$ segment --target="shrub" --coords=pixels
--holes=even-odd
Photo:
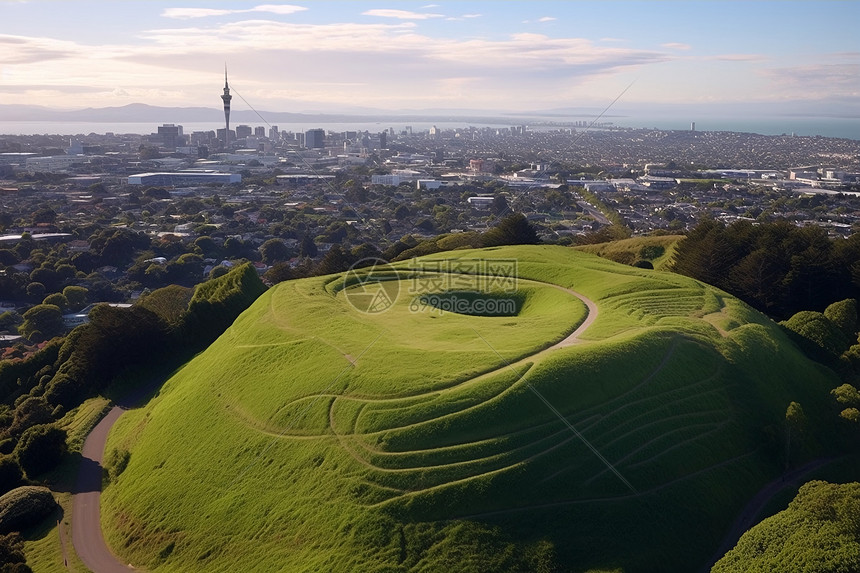
[[[38,304],[26,311],[23,315],[24,321],[19,327],[19,333],[26,338],[32,341],[37,342],[62,334],[65,329],[62,312],[58,306],[50,304]]]
[[[53,305],[59,307],[63,311],[67,310],[69,306],[68,300],[66,298],[62,293],[52,293],[45,297],[42,304],[49,305]]]
[[[39,522],[53,511],[57,505],[50,490],[44,487],[30,486],[21,486],[0,496],[0,533],[7,533],[11,531],[19,531]]]
[[[66,432],[52,424],[44,424],[29,427],[22,435],[15,449],[15,455],[22,470],[26,473],[28,477],[32,478],[53,468],[61,461],[66,452]]]
[[[832,355],[839,356],[849,348],[849,341],[838,327],[822,313],[811,311],[802,311],[797,313],[788,320],[780,324],[814,344]]]
[[[851,340],[855,338],[858,327],[858,320],[857,301],[854,299],[848,299],[830,304],[825,310],[823,314]]]
[[[69,308],[76,311],[82,309],[87,304],[89,293],[88,289],[78,286],[71,285],[65,287],[62,292],[67,300]]]
[[[754,571],[812,571],[819,572],[860,571],[860,554],[857,550],[860,532],[857,526],[857,516],[860,511],[860,483],[832,484],[820,481],[811,481],[801,487],[796,497],[785,510],[766,519],[745,533],[734,548],[715,564],[711,572],[728,573]]]
[[[266,290],[254,267],[249,262],[235,268],[225,275],[208,281],[197,286],[189,306],[188,317],[185,321],[188,333],[197,344],[209,344],[227,328],[247,308]]]
[[[661,245],[643,245],[640,250],[639,255],[640,259],[647,260],[653,260],[662,256],[665,252],[665,248]]]
[[[5,493],[16,487],[20,486],[23,478],[23,474],[20,467],[14,458],[10,456],[0,456],[0,492]]]
[[[10,533],[6,535],[0,535],[0,561],[2,573],[32,573],[32,570],[26,564],[26,558],[23,550],[24,544],[19,533]]]

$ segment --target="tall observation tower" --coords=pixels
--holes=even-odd
[[[229,133],[230,109],[230,103],[232,98],[227,81],[227,74],[226,63],[225,65],[225,86],[221,98],[223,101],[224,110],[226,126],[225,135],[225,148],[228,148]]]

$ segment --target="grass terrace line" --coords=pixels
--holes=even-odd
[[[767,428],[781,424],[789,400],[807,401],[827,374],[802,356],[771,321],[720,290],[678,275],[623,266],[563,247],[524,246],[447,252],[395,264],[400,293],[386,313],[361,313],[346,298],[358,282],[340,274],[281,283],[261,296],[221,338],[178,372],[146,407],[123,415],[110,435],[107,449],[131,452],[127,467],[103,494],[103,525],[108,543],[123,561],[163,571],[353,571],[431,571],[453,562],[469,570],[533,569],[550,561],[574,569],[602,568],[694,570],[708,560],[748,497],[779,473],[780,442],[767,442]],[[429,265],[474,260],[516,260],[516,315],[477,316],[446,312],[412,312],[408,306],[423,293],[409,292],[409,277],[447,278],[427,270]],[[639,493],[635,495],[565,424],[570,423]],[[561,420],[531,391],[533,387],[565,420]],[[434,295],[458,290],[440,287]]]

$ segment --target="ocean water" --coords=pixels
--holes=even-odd
[[[694,120],[697,131],[729,131],[776,135],[819,136],[860,140],[860,118],[797,117],[793,116],[757,118],[697,117],[686,118],[668,117],[656,117],[616,116],[602,118],[600,122],[611,122],[617,127],[652,128],[667,130],[689,130]],[[591,121],[588,117],[536,117],[532,118],[513,118],[508,122],[487,123],[468,118],[449,118],[435,122],[422,121],[410,122],[399,117],[385,122],[370,121],[366,122],[333,123],[321,122],[277,123],[280,131],[304,132],[315,127],[333,131],[367,131],[374,133],[392,128],[398,133],[410,126],[415,133],[429,130],[434,125],[441,129],[463,128],[467,126],[501,128],[517,125],[530,125],[533,130],[553,129],[549,122],[565,125],[577,121]],[[113,122],[109,123],[75,122],[0,121],[0,134],[15,135],[56,134],[69,136],[94,133],[139,134],[143,135],[157,132],[158,123]],[[208,131],[223,128],[223,122],[190,122],[181,124],[186,134],[196,131]],[[263,122],[247,122],[253,127],[262,125],[269,129]]]

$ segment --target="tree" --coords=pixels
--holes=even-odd
[[[0,331],[10,330],[16,325],[20,323],[22,319],[18,313],[14,311],[6,311],[0,314]]]
[[[860,406],[860,392],[857,388],[850,384],[846,383],[830,391],[831,394],[839,404],[849,406]]]
[[[62,292],[68,303],[68,309],[76,311],[81,309],[87,304],[89,292],[87,288],[79,286],[71,285],[64,288]]]
[[[49,207],[42,207],[33,213],[32,217],[32,221],[34,225],[41,223],[45,223],[52,224],[56,221],[57,217],[57,213]]]
[[[790,467],[791,453],[791,448],[792,436],[794,436],[796,442],[805,433],[807,426],[807,419],[803,409],[799,403],[792,401],[788,406],[785,414],[786,432],[786,468]]]
[[[352,261],[349,255],[344,251],[340,245],[335,244],[331,248],[320,262],[317,270],[320,275],[330,274],[344,271],[348,269]]]
[[[43,300],[43,304],[54,305],[58,307],[63,311],[67,310],[69,306],[68,301],[65,296],[61,293],[54,293],[49,295]]]
[[[268,269],[263,277],[273,284],[293,279],[294,278],[294,274],[289,264],[284,262],[277,262]]]
[[[316,245],[313,239],[310,235],[306,234],[302,239],[300,246],[300,256],[313,258],[317,256],[318,250]]]
[[[21,468],[28,477],[32,478],[53,468],[61,461],[66,452],[66,432],[53,424],[34,425],[24,431],[15,449],[15,456]]]
[[[396,219],[401,220],[407,218],[410,214],[409,208],[405,205],[401,204],[394,210],[394,215]]]
[[[203,235],[197,238],[194,242],[195,247],[197,247],[204,256],[216,256],[219,251],[219,247],[211,237]]]
[[[139,149],[139,156],[141,160],[146,160],[157,159],[161,157],[161,155],[157,147],[144,145],[142,144]]]
[[[509,205],[507,200],[504,195],[496,194],[493,199],[493,202],[491,206],[491,211],[494,215],[498,216],[502,216],[506,214],[509,209]]]
[[[290,250],[281,239],[270,239],[263,243],[259,249],[263,262],[269,265],[271,265],[277,262],[289,260],[291,254]]]
[[[506,217],[495,227],[484,233],[482,238],[483,246],[516,245],[519,244],[536,244],[540,242],[535,229],[528,221],[524,215],[520,213],[516,213]]]
[[[43,266],[34,270],[30,274],[30,278],[31,282],[35,282],[43,284],[46,288],[46,292],[54,292],[58,291],[61,283],[61,279],[58,273],[54,269],[49,266]]]
[[[14,457],[5,455],[0,457],[0,495],[4,494],[12,489],[21,485],[23,475],[20,467]]]
[[[788,508],[764,520],[744,534],[735,547],[714,565],[711,573],[730,573],[776,571],[783,573],[836,573],[844,571],[860,571],[860,529],[857,524],[860,513],[860,483],[832,484],[821,481],[810,481],[802,486]]]
[[[0,535],[0,564],[3,564],[0,570],[4,573],[32,573],[31,568],[26,565],[26,557],[24,551],[24,542],[19,533],[13,532],[5,535]]]
[[[824,315],[839,328],[849,339],[854,339],[857,333],[858,325],[858,320],[857,301],[854,299],[847,299],[830,304],[824,311]]]
[[[45,285],[39,282],[30,282],[26,288],[26,293],[28,297],[34,300],[42,300],[44,297],[47,289],[46,289]]]
[[[58,306],[49,304],[40,304],[31,308],[23,314],[24,321],[19,327],[19,333],[33,342],[35,337],[40,341],[45,340],[61,334],[65,328],[62,313]]]

